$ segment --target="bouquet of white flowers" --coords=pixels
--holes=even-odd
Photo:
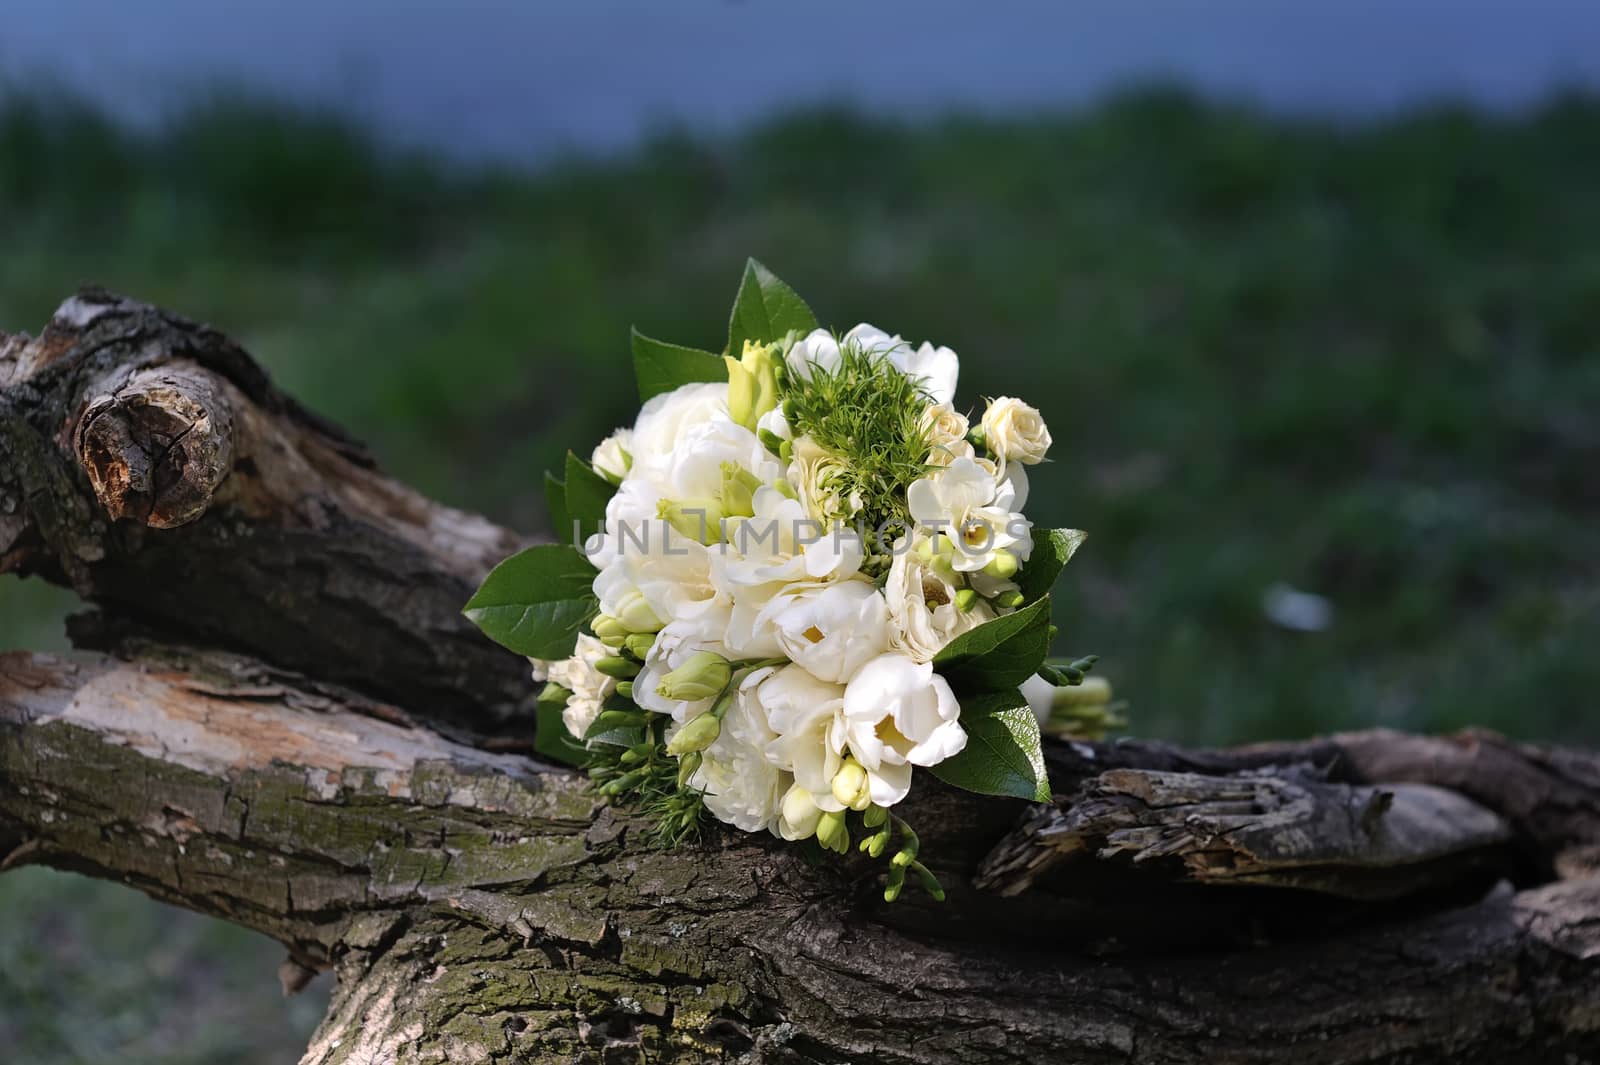
[[[1044,460],[1052,438],[1037,410],[1017,398],[990,399],[976,427],[955,406],[958,358],[950,348],[911,344],[864,324],[840,336],[822,329],[794,291],[752,260],[733,306],[726,352],[720,355],[633,335],[633,363],[644,405],[635,423],[599,444],[588,463],[568,452],[564,480],[546,475],[547,498],[555,524],[573,543],[532,547],[497,566],[465,611],[491,637],[534,660],[536,678],[549,681],[539,699],[536,746],[545,756],[586,766],[605,796],[646,810],[670,844],[696,831],[706,812],[727,824],[845,852],[856,829],[861,850],[876,858],[892,848],[885,898],[896,898],[909,873],[938,898],[943,891],[919,859],[916,835],[892,810],[909,792],[916,767],[972,792],[1049,799],[1038,726],[1094,661],[1049,665],[1051,585],[1084,537],[1076,530],[1037,531],[1025,516],[1030,466]]]

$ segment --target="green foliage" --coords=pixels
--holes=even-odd
[[[727,371],[722,359],[712,353],[652,339],[633,329],[631,342],[635,375],[641,402],[656,396],[690,383],[713,383],[727,380]]]
[[[567,690],[553,683],[546,685],[536,703],[535,739],[534,746],[538,754],[559,764],[577,766],[587,763],[588,755],[582,744],[573,739],[567,730],[562,717],[562,712],[570,695]]]
[[[1050,789],[1042,754],[1040,734],[1035,714],[1018,691],[994,692],[962,699],[961,723],[969,738],[964,751],[932,767],[930,771],[949,784],[982,794],[1011,796],[1042,802],[1050,801]]]
[[[551,661],[572,655],[577,636],[599,607],[591,587],[595,571],[579,551],[567,545],[540,545],[518,552],[495,567],[462,611],[487,635],[517,654]]]
[[[825,450],[843,458],[837,489],[840,498],[859,497],[863,507],[854,519],[870,528],[910,528],[904,493],[911,482],[925,475],[930,438],[920,420],[929,400],[918,384],[851,344],[843,344],[840,363],[834,370],[813,365],[808,379],[791,376],[784,392],[786,409],[793,412],[789,423],[796,436],[809,435]]]
[[[1056,529],[1042,530],[1035,527],[1033,531],[1034,544],[1032,554],[1015,579],[1026,602],[1032,602],[1046,595],[1050,592],[1064,567],[1087,537],[1087,533],[1074,529]]]
[[[1047,655],[1050,644],[1051,601],[1048,596],[1011,613],[991,620],[954,638],[933,658],[935,669],[948,680],[957,691],[987,691],[1013,689],[1037,671]]]
[[[572,529],[571,522],[575,520],[579,523],[581,535],[585,538],[599,531],[605,517],[607,506],[616,488],[589,464],[570,450],[565,460],[564,504],[568,521],[567,530]]]
[[[730,315],[727,354],[739,358],[746,340],[765,345],[781,340],[792,331],[802,337],[817,328],[817,322],[811,310],[793,289],[753,258],[748,263]]]

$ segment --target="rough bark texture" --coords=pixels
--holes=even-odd
[[[1059,799],[1049,807],[973,798],[924,781],[905,806],[951,898],[882,904],[873,862],[809,861],[803,849],[733,832],[670,853],[649,849],[629,816],[597,804],[576,774],[541,764],[502,741],[526,734],[524,665],[467,630],[456,614],[473,581],[517,539],[480,519],[432,504],[378,474],[358,449],[274,391],[244,354],[215,332],[100,292],[69,300],[39,341],[0,338],[0,566],[68,583],[103,610],[78,636],[115,654],[0,655],[0,869],[36,862],[124,881],[153,896],[252,927],[285,943],[284,988],[332,966],[339,988],[304,1062],[1283,1062],[1580,1062],[1600,1057],[1600,760],[1586,753],[1530,747],[1478,732],[1434,739],[1373,732],[1223,751],[1183,751],[1155,743],[1053,744],[1047,754]]]

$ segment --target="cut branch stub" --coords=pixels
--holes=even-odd
[[[232,467],[234,448],[232,412],[221,383],[211,373],[193,364],[180,362],[134,373],[124,384],[90,398],[78,423],[74,448],[99,501],[113,520],[132,519],[159,530],[179,527],[201,516]]]

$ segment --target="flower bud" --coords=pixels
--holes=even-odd
[[[633,696],[633,680],[623,680],[618,683],[616,689],[617,694],[630,700]]]
[[[655,633],[634,633],[627,636],[621,644],[622,649],[628,654],[641,661],[645,660],[655,641]]]
[[[721,511],[725,517],[749,517],[754,515],[753,495],[762,485],[762,481],[753,473],[732,462],[726,462],[721,465],[722,481]]]
[[[994,552],[993,556],[983,568],[983,572],[989,576],[1001,579],[1008,579],[1014,576],[1020,568],[1020,563],[1016,555],[1010,551],[1001,549]]]
[[[831,782],[831,790],[835,799],[850,809],[858,811],[866,810],[871,804],[868,776],[863,766],[854,758],[847,758]]]
[[[603,675],[622,680],[630,680],[639,673],[639,664],[621,656],[608,656],[595,661],[594,668]]]
[[[786,839],[799,840],[808,838],[815,834],[822,814],[810,792],[797,784],[793,784],[784,795],[780,807],[782,819],[782,833]]]
[[[992,601],[995,606],[1002,609],[1012,609],[1022,606],[1025,597],[1022,592],[1016,589],[1010,589],[993,597]]]
[[[963,588],[955,591],[954,596],[955,605],[963,613],[970,611],[978,603],[978,593],[972,588]]]
[[[698,751],[689,751],[679,758],[678,783],[680,788],[689,788],[691,779],[700,767],[703,761],[703,755]]]
[[[847,853],[850,843],[849,834],[844,814],[840,812],[825,812],[819,818],[816,833],[819,844],[826,850],[831,850],[841,855]]]
[[[716,653],[702,651],[694,654],[680,666],[667,673],[658,684],[657,693],[668,700],[693,702],[714,697],[723,692],[730,682],[732,670],[729,661]]]
[[[721,520],[723,515],[720,503],[716,500],[705,498],[692,498],[683,500],[661,500],[657,507],[657,516],[668,523],[679,534],[703,544],[721,543]]]
[[[865,827],[870,828],[877,828],[884,825],[888,820],[888,809],[882,806],[872,805],[864,811],[862,820]]]
[[[631,589],[617,600],[615,619],[623,626],[625,635],[631,633],[656,633],[663,627],[663,623],[640,592]]]
[[[591,621],[591,629],[598,638],[609,646],[620,646],[621,641],[630,631],[620,619],[601,614]],[[617,643],[610,643],[613,639]]]
[[[730,355],[723,357],[729,372],[729,388],[728,405],[730,417],[737,423],[753,430],[762,415],[777,406],[777,378],[775,354],[772,347],[746,340],[740,358],[736,359]]]
[[[694,718],[679,729],[667,745],[667,753],[675,757],[679,757],[692,753],[699,753],[713,744],[720,734],[720,722],[714,714],[706,713]]]

